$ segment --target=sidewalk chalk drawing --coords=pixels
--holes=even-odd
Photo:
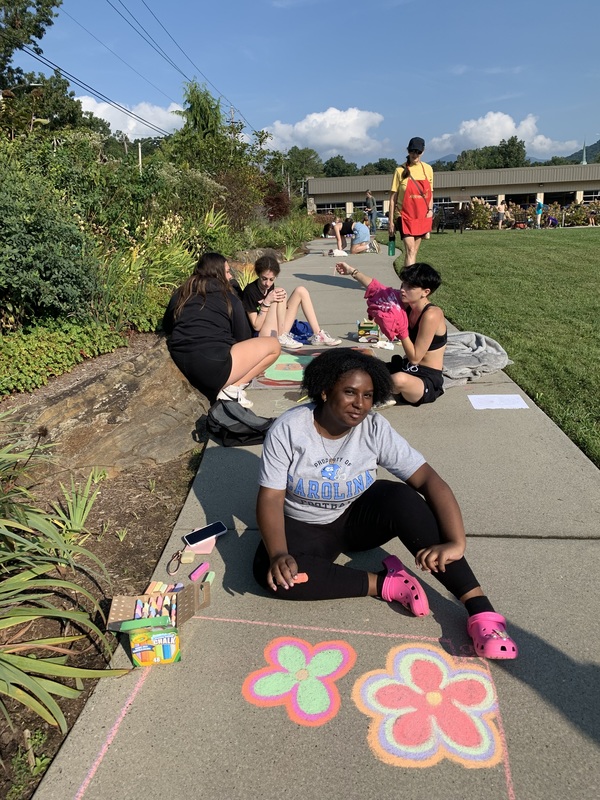
[[[431,767],[446,758],[467,768],[487,768],[497,765],[503,758],[502,738],[495,721],[498,705],[491,676],[485,668],[453,657],[434,645],[420,646],[405,643],[389,651],[385,670],[374,670],[360,677],[354,685],[352,697],[359,710],[372,719],[369,727],[368,742],[373,753],[382,761],[392,766],[422,768]]]
[[[352,669],[356,660],[356,654],[353,648],[343,641],[328,641],[319,643],[314,646],[302,639],[291,637],[280,637],[271,641],[263,651],[268,666],[251,673],[244,682],[242,689],[243,697],[250,703],[260,707],[284,706],[290,719],[299,725],[314,727],[324,725],[336,716],[340,707],[340,695],[335,683]]]
[[[302,350],[291,353],[283,352],[279,355],[278,359],[261,374],[253,379],[250,388],[297,387],[302,383],[305,368],[313,359],[324,351],[318,348],[303,348]],[[372,355],[372,350],[367,347],[353,347],[361,352]]]
[[[305,368],[315,356],[319,354],[319,350],[303,350],[302,354],[282,352],[276,361],[265,370],[266,371],[252,381],[252,388],[265,388],[293,386],[299,385],[302,381]]]

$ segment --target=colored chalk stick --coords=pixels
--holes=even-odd
[[[203,579],[202,583],[207,583],[212,585],[213,582],[215,578],[215,573],[214,571],[211,571],[207,572]]]
[[[191,581],[197,581],[210,570],[210,566],[208,562],[203,562],[200,566],[195,569],[189,576]]]

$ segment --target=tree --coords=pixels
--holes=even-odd
[[[528,165],[524,141],[514,136],[506,140],[501,140],[498,146],[490,146],[461,152],[456,161],[456,170],[466,170],[522,167]]]
[[[83,112],[81,102],[75,98],[75,93],[69,90],[69,82],[57,71],[49,78],[43,74],[31,72],[22,74],[22,84],[16,90],[6,89],[2,90],[2,101],[0,105],[0,127],[12,138],[18,135],[31,133],[34,128],[41,123],[46,131],[54,132],[61,129],[86,128],[110,136],[110,127],[107,122],[95,116],[90,112]]]
[[[506,140],[501,140],[498,146],[498,151],[499,159],[503,168],[508,168],[523,167],[529,164],[526,154],[525,142],[518,139],[516,135]]]
[[[62,4],[62,0],[0,0],[0,87],[9,88],[16,82],[21,81],[24,72],[19,68],[13,68],[11,64],[14,52],[18,50],[25,45],[30,47],[36,54],[41,54],[42,50],[38,43],[44,35],[46,29],[53,24],[53,19],[57,16],[56,11]]]
[[[360,170],[359,174],[364,175],[389,175],[394,173],[398,165],[394,159],[386,158],[381,158],[376,162],[370,162],[364,165]]]
[[[340,155],[335,155],[323,163],[323,173],[327,178],[353,176],[358,175],[358,167],[356,163],[352,162],[348,162]]]
[[[456,162],[452,161],[448,161],[436,160],[437,161],[431,162],[431,166],[434,172],[438,172],[453,171],[456,167]]]
[[[319,177],[323,175],[323,164],[321,159],[316,151],[310,148],[300,148],[293,146],[288,152],[285,158],[284,167],[288,180],[288,187],[291,194],[301,194],[304,181],[307,177]]]

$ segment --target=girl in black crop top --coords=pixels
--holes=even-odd
[[[430,302],[430,297],[441,283],[441,276],[433,267],[424,263],[419,263],[403,268],[400,274],[402,282],[400,290],[385,286],[345,262],[336,264],[337,273],[344,275],[349,275],[365,287],[365,297],[370,314],[390,340],[399,339],[405,351],[404,359],[396,354],[389,365],[396,398],[415,406],[434,401],[443,393],[442,367],[447,338],[446,324],[442,310]]]
[[[409,322],[408,334],[411,341],[414,345],[416,342],[421,319],[427,310],[431,308],[437,307],[430,303],[428,303],[421,312],[416,322],[412,327]],[[439,349],[446,346],[447,342],[447,331],[446,329],[442,335],[435,333],[428,348],[428,351],[438,350]]]

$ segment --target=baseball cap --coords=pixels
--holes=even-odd
[[[417,150],[423,152],[425,148],[425,143],[423,139],[419,137],[413,137],[409,142],[407,149],[409,151],[413,150]]]

